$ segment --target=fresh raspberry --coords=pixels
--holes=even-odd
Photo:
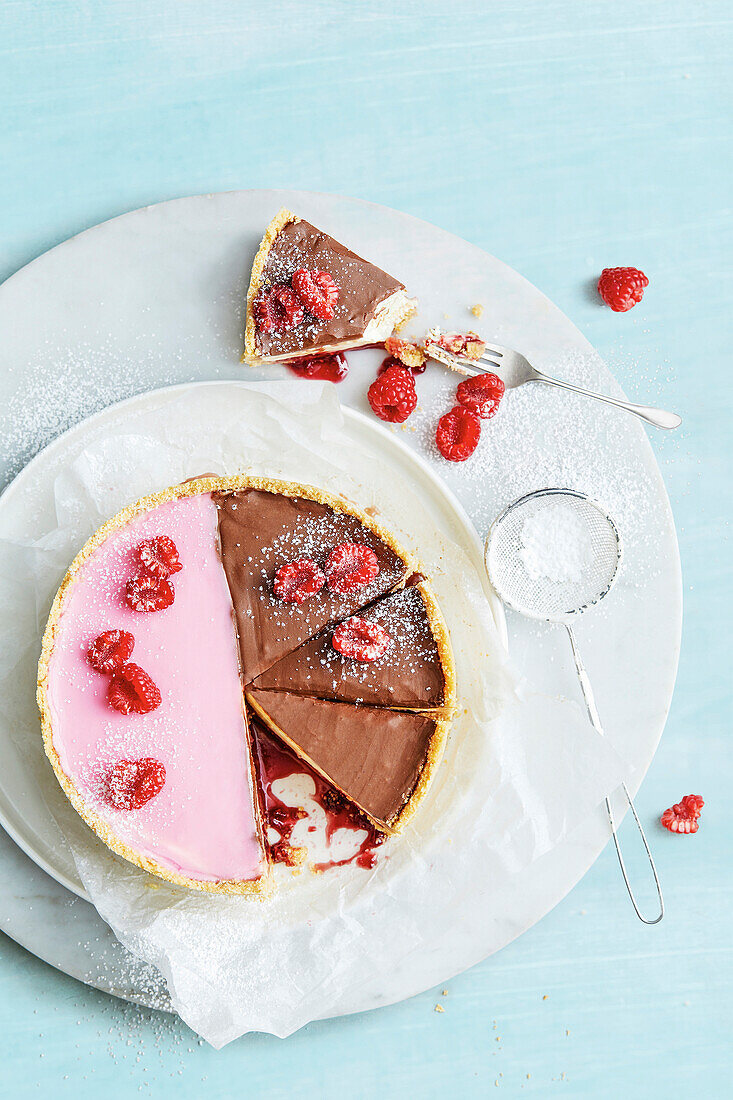
[[[135,548],[134,555],[145,571],[158,578],[167,578],[183,568],[178,555],[177,547],[171,538],[165,535],[161,535],[156,537],[143,540]]]
[[[132,654],[135,642],[134,637],[131,633],[116,629],[103,632],[91,643],[87,655],[89,663],[96,671],[104,673],[111,673],[126,663]]]
[[[642,300],[644,290],[648,285],[649,281],[645,274],[638,269],[632,267],[604,268],[598,282],[598,291],[602,299],[613,311],[620,312],[627,311]]]
[[[704,802],[700,796],[692,795],[687,795],[682,798],[681,802],[664,811],[660,819],[662,825],[670,831],[678,833],[696,833],[699,826],[699,819]]]
[[[303,321],[305,314],[302,302],[297,294],[289,287],[285,285],[278,285],[272,289],[272,295],[283,311],[284,317],[281,327],[288,328],[295,327]]]
[[[436,433],[436,443],[441,454],[449,461],[458,462],[464,461],[472,455],[479,441],[481,429],[480,418],[473,412],[461,405],[457,405],[439,420]]]
[[[483,419],[488,419],[494,416],[505,390],[504,382],[495,374],[489,372],[474,377],[470,377],[461,382],[457,387],[456,396],[459,403]]]
[[[346,657],[365,662],[373,661],[383,656],[391,644],[391,637],[387,630],[378,624],[357,616],[354,616],[340,624],[334,631],[332,637],[332,644],[334,649]]]
[[[346,542],[338,546],[330,553],[325,566],[325,572],[330,590],[340,595],[349,594],[371,583],[380,572],[379,562],[373,549],[363,544]]]
[[[369,388],[367,395],[370,406],[376,415],[382,420],[393,423],[402,423],[410,416],[417,404],[417,398],[413,376],[409,369],[402,367],[390,367],[373,381]]]
[[[339,296],[339,288],[330,274],[324,271],[299,269],[293,273],[292,280],[293,289],[302,303],[314,317],[323,322],[332,319]]]
[[[390,337],[385,342],[385,348],[390,356],[394,357],[404,366],[416,370],[416,373],[421,373],[426,363],[426,356],[424,350],[414,342],[403,340],[397,337]]]
[[[285,602],[300,604],[320,591],[326,583],[326,578],[323,572],[314,561],[307,559],[299,559],[280,566],[275,575],[273,589],[276,596]]]
[[[144,670],[134,663],[128,663],[115,670],[108,688],[108,702],[112,708],[123,714],[135,713],[144,714],[156,709],[161,704],[161,693],[151,678]]]
[[[304,311],[303,306],[299,298],[287,284],[276,284],[260,296],[255,306],[255,312],[259,329],[266,332],[281,329],[293,327],[300,323],[304,317]]]
[[[174,601],[175,596],[173,588],[167,578],[155,576],[144,569],[127,582],[125,594],[126,602],[131,609],[137,612],[155,612],[169,607]]]
[[[135,760],[120,760],[107,769],[102,779],[100,790],[100,796],[105,803],[115,809],[127,811],[140,808],[157,795],[163,788],[166,778],[166,767],[159,761],[153,758],[143,758]]]
[[[382,362],[377,372],[378,377],[392,367],[403,368],[404,366],[401,360],[393,356],[389,355]],[[426,370],[427,364],[427,358],[421,365],[409,367],[413,375],[417,375],[421,374]]]

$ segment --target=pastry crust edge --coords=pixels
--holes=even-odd
[[[242,362],[258,358],[258,351],[256,343],[256,326],[254,312],[254,303],[262,287],[264,270],[270,250],[277,236],[284,227],[292,222],[297,222],[302,220],[283,206],[278,212],[266,228],[253,262],[251,272],[246,302],[245,341]]]

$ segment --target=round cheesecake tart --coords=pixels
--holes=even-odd
[[[258,895],[270,888],[272,863],[305,859],[282,838],[283,806],[273,808],[272,770],[299,760],[317,784],[326,805],[364,825],[378,841],[404,827],[423,797],[439,763],[455,702],[455,675],[448,632],[429,583],[391,533],[349,501],[308,486],[254,477],[217,478],[208,475],[144,498],[109,520],[85,545],[67,572],[51,609],[39,663],[38,698],[45,748],[62,788],[81,817],[115,853],[163,879],[201,890]],[[291,809],[290,829],[300,811]]]

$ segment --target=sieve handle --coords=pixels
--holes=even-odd
[[[622,789],[632,813],[646,852],[653,876],[659,901],[659,914],[652,919],[644,917],[640,910],[630,883],[616,830],[614,815],[609,798],[604,800],[620,867],[629,896],[637,916],[644,924],[653,925],[659,923],[664,915],[664,902],[656,867],[641,823],[626,784],[622,783]],[[569,625],[565,624],[570,641],[577,672],[590,720],[596,730],[601,736],[605,736],[595,702],[589,677],[582,661],[573,630]]]

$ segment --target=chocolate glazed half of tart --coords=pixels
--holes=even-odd
[[[287,360],[317,353],[329,353],[383,342],[415,309],[415,300],[408,297],[401,282],[356,254],[329,235],[286,209],[281,209],[267,228],[253,263],[247,301],[244,358],[269,361]]]
[[[360,611],[356,621],[377,625],[384,651],[367,660],[359,659],[359,654],[339,649],[338,627],[329,626],[252,680],[252,689],[282,691],[334,700],[401,709],[450,711],[454,703],[455,691],[452,656],[446,625],[429,584],[422,581],[376,600]]]

